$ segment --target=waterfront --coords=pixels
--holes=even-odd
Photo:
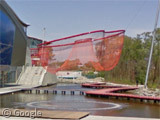
[[[156,104],[152,104],[136,102],[134,101],[117,100],[102,98],[85,97],[87,96],[77,94],[73,95],[68,94],[64,95],[60,94],[62,93],[57,93],[57,95],[51,94],[36,94],[34,93],[30,94],[23,92],[18,92],[18,93],[3,95],[0,96],[0,100],[1,102],[0,107],[3,108],[17,108],[34,109],[35,107],[39,109],[58,110],[78,111],[82,111],[89,112],[93,115],[112,116],[132,117],[153,118],[160,118],[160,113],[159,115],[160,110],[160,106]],[[63,89],[68,90],[72,89],[81,90],[91,90],[86,88],[80,88],[82,87],[78,84],[59,84],[56,86],[51,86],[46,88],[51,89],[55,89],[53,88],[59,89]],[[43,89],[45,88],[40,88]]]

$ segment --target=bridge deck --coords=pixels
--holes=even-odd
[[[110,86],[110,88],[107,87],[109,86],[104,85],[96,84],[98,85],[94,84],[82,84],[82,87],[98,88],[100,87],[101,88],[101,87],[106,88],[108,88],[109,89],[102,89],[88,91],[84,92],[87,94],[85,95],[101,96],[109,96],[120,97],[124,97],[130,99],[128,98],[132,98],[144,100],[152,100],[159,101],[160,103],[160,97],[159,97],[143,96],[130,94],[120,93],[115,93],[121,91],[126,91],[138,89],[138,87],[126,87],[120,86],[122,87],[116,87],[114,85],[112,89]]]

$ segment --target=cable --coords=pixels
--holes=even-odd
[[[143,5],[139,7],[139,8],[136,13],[128,24],[125,30],[127,31],[127,30],[132,23],[133,23],[135,19],[138,15],[142,9],[143,7],[144,9],[145,4],[149,1],[145,0],[143,1]]]

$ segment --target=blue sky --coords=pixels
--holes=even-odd
[[[138,34],[148,31],[152,31],[154,26],[155,18],[158,2],[158,0],[6,0],[7,2],[19,17],[21,20],[30,25],[28,28],[28,35],[42,39],[44,39],[43,30],[44,26],[46,28],[45,39],[47,41],[63,37],[90,31],[99,30],[103,29],[107,31],[121,29],[126,29],[126,35],[134,37]],[[160,27],[160,23],[158,23],[158,27]]]

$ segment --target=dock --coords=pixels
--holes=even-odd
[[[0,95],[8,94],[17,92],[22,91],[26,89],[30,89],[35,88],[40,86],[36,86],[24,85],[18,85],[16,86],[8,87],[0,88]]]
[[[108,87],[107,85],[95,84],[82,84],[82,87],[94,88],[98,88],[95,90],[87,91],[85,92],[86,96],[98,97],[107,98],[123,99],[130,100],[139,100],[141,102],[156,103],[160,104],[160,97],[159,97],[143,96],[131,94],[119,93],[117,92],[123,92],[131,90],[135,90],[139,88],[137,87],[124,87],[126,86],[116,87],[118,86]]]
[[[35,94],[53,94],[58,95],[56,94],[66,95],[70,94],[71,95],[85,95],[85,91],[81,90],[69,89],[44,89],[35,88],[31,89],[25,89],[21,90],[23,91],[30,94],[32,93]]]

